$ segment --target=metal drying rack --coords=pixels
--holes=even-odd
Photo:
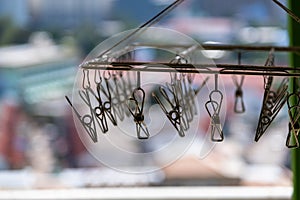
[[[97,57],[81,64],[80,68],[84,71],[82,87],[79,91],[80,98],[89,109],[89,113],[82,116],[66,96],[69,103],[83,127],[93,141],[97,143],[97,125],[103,133],[107,133],[109,120],[115,126],[127,116],[132,118],[135,124],[138,139],[148,139],[151,135],[144,120],[144,109],[145,92],[141,86],[141,73],[151,72],[162,73],[171,72],[171,82],[159,88],[159,95],[152,92],[152,96],[159,105],[167,118],[182,138],[186,131],[195,114],[192,109],[195,105],[195,97],[206,83],[207,79],[196,90],[191,87],[193,74],[213,74],[215,78],[215,89],[211,91],[205,106],[211,119],[210,125],[212,142],[223,142],[224,136],[219,114],[222,107],[223,95],[218,88],[218,75],[229,75],[234,76],[233,80],[236,87],[236,103],[241,100],[240,108],[235,107],[235,113],[241,113],[245,112],[242,87],[245,76],[264,76],[264,95],[259,119],[254,140],[258,141],[264,134],[283,106],[287,103],[290,120],[286,146],[290,148],[298,148],[300,144],[299,140],[300,126],[300,85],[296,82],[300,75],[300,62],[294,62],[294,66],[279,66],[274,64],[274,52],[287,52],[294,56],[294,61],[300,54],[300,41],[293,37],[296,42],[292,42],[295,46],[288,47],[282,46],[252,46],[236,45],[204,44],[196,46],[169,44],[164,45],[158,44],[132,43],[128,42],[135,36],[143,33],[147,27],[154,25],[164,16],[185,1],[177,0],[138,28],[104,51]],[[124,42],[131,43],[119,55],[127,54],[129,49],[133,50],[137,47],[170,48],[178,48],[187,51],[203,51],[211,50],[234,51],[238,52],[238,64],[224,64],[220,63],[214,64],[189,64],[183,55],[178,54],[172,62],[136,62],[129,59],[121,61],[117,59],[110,62],[108,56],[113,49]],[[262,65],[240,64],[241,52],[251,52],[270,52],[266,64]],[[300,8],[299,3],[292,2],[292,11],[276,0],[271,0],[286,12],[294,21],[291,22],[291,31],[300,32],[299,24],[300,20],[296,14],[300,14],[295,8]],[[138,81],[137,86],[130,83],[130,78],[126,79],[122,74],[127,72],[136,72]],[[294,151],[294,174],[298,176],[296,168],[300,163],[299,149]],[[278,76],[283,78],[281,84],[274,88],[273,79]],[[94,71],[94,84],[90,82],[89,71]],[[294,181],[294,189],[300,188],[297,176]],[[96,107],[92,105],[91,98],[95,98],[98,103]],[[298,199],[298,192],[294,191],[294,200]],[[103,75],[96,80],[96,75],[103,71]],[[236,75],[240,75],[240,82]],[[91,85],[95,85],[94,90]]]

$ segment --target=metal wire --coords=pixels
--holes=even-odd
[[[300,23],[300,18],[296,15],[289,9],[277,0],[273,0],[274,4],[275,3],[281,8],[288,14],[289,14],[289,16],[293,18],[296,22]]]
[[[109,48],[98,56],[98,58],[99,58],[111,51],[113,49],[121,44],[138,33],[139,32],[141,32],[146,29],[145,28],[149,27],[153,25],[159,21],[166,15],[183,2],[185,0],[177,0],[171,4],[156,15],[145,23],[143,24],[134,31],[123,38],[111,47]]]

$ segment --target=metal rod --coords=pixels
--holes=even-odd
[[[290,14],[288,15],[296,21],[296,22],[300,23],[300,18],[291,10],[285,6],[277,0],[273,0],[274,4],[275,3],[281,8],[288,14]]]
[[[82,67],[86,69],[97,70],[97,69],[104,70],[127,71],[131,71],[150,72],[163,72],[161,73],[170,72],[186,73],[205,74],[214,74],[233,75],[237,75],[268,76],[289,77],[300,77],[300,73],[296,73],[292,72],[293,73],[287,73],[279,71],[255,71],[235,70],[222,70],[215,68],[213,69],[215,70],[203,69],[182,69],[162,68],[140,68],[120,67],[112,67],[114,66],[109,67],[102,65],[104,66],[88,66]]]
[[[292,199],[295,200],[299,200],[300,198],[300,149],[298,148],[299,149],[295,149],[291,150],[291,162],[293,173],[293,184],[294,190]],[[290,18],[289,19],[289,27],[290,45],[300,45],[300,37],[299,39],[300,31],[300,25],[295,21]],[[298,15],[300,15],[300,2],[296,0],[289,0],[289,4],[291,11]],[[300,65],[300,56],[295,54],[290,54],[290,65],[295,67],[293,68],[297,69],[296,65]],[[292,93],[297,91],[299,88],[298,84],[296,84],[297,80],[293,78],[294,79],[290,79],[290,87],[289,87]],[[293,105],[296,105],[296,100],[293,100]]]
[[[198,49],[199,47],[198,46],[200,45],[194,45],[185,50],[178,54],[183,57],[186,56],[191,53]]]
[[[264,71],[300,71],[300,68],[296,69],[292,67],[284,66],[272,66],[252,65],[248,65],[242,64],[238,65],[234,64],[187,64],[169,63],[165,63],[143,62],[110,62],[112,63],[102,62],[93,61],[91,62],[86,63],[80,67],[84,68],[88,68],[93,67],[93,70],[94,69],[101,66],[101,65],[105,67],[111,66],[112,67],[129,68],[133,69],[134,68],[150,68],[148,69],[157,68],[162,68],[160,69],[168,68],[172,68],[177,70],[180,69],[205,69],[209,68],[213,70],[213,69],[217,69],[219,68],[223,69],[238,70],[243,70]]]
[[[216,50],[233,51],[237,51],[235,50],[242,51],[269,51],[273,48],[276,52],[300,52],[300,46],[290,46],[292,47],[284,46],[254,46],[238,45],[218,44],[200,44],[198,45],[197,45],[199,50]],[[167,44],[163,45],[159,44],[136,43],[131,45],[131,46],[136,47],[143,47],[172,48],[183,48],[185,49],[191,47],[190,43],[186,45],[182,44],[183,45],[177,44]]]

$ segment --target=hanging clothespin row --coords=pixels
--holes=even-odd
[[[289,130],[286,141],[286,146],[289,148],[298,148],[300,147],[299,143],[300,123],[299,124],[300,116],[300,95],[297,91],[296,93],[293,93],[289,94],[287,102],[288,107],[289,121]]]
[[[209,99],[206,103],[205,106],[207,111],[209,115],[211,120],[210,123],[211,136],[211,140],[215,142],[220,142],[224,140],[224,137],[222,125],[220,119],[220,113],[223,101],[223,96],[222,92],[218,89],[218,74],[215,74],[215,88],[209,95]]]
[[[262,137],[268,128],[284,105],[287,99],[288,79],[284,78],[281,83],[277,90],[271,90],[272,85],[273,81],[273,77],[271,76],[267,76],[269,77],[264,77],[265,86],[265,90],[263,99],[263,103],[262,108],[260,114],[258,125],[256,130],[255,139],[256,142]],[[274,50],[272,49],[269,54],[267,61],[264,66],[274,66]]]
[[[235,85],[236,86],[235,97],[234,112],[237,113],[244,113],[245,111],[245,106],[243,96],[243,90],[242,88],[244,81],[245,76],[241,76],[240,82],[239,80],[238,82],[238,77],[235,75],[233,75],[232,78]],[[241,63],[241,53],[239,50],[238,55],[238,65],[242,64]]]
[[[136,130],[138,139],[148,139],[150,136],[146,123],[144,121],[144,113],[145,95],[145,91],[141,88],[140,79],[140,72],[137,72],[138,74],[137,88],[133,91],[132,96],[127,101],[127,105],[128,109],[133,117],[136,124]]]
[[[89,108],[89,114],[82,116],[80,114],[77,110],[73,105],[68,97],[66,95],[65,97],[67,101],[72,108],[75,113],[76,116],[82,125],[84,129],[95,144],[98,140],[98,139],[96,127],[94,112],[90,98],[88,90],[89,89],[91,85],[89,79],[89,71],[85,69],[83,71],[83,85],[82,83],[83,90],[79,92],[81,98],[84,102]]]

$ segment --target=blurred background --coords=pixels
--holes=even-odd
[[[72,116],[72,111],[65,100],[64,95],[71,95],[78,67],[92,49],[107,38],[123,31],[137,27],[155,15],[173,1],[169,0],[63,0],[0,0],[0,156],[0,188],[7,189],[40,188],[63,188],[125,186],[177,186],[246,185],[291,186],[291,175],[289,157],[290,152],[285,146],[285,141],[288,130],[288,119],[287,112],[282,111],[260,142],[256,144],[253,140],[261,105],[263,90],[263,77],[252,77],[245,80],[244,89],[245,93],[246,113],[241,115],[233,114],[232,107],[234,92],[234,84],[230,81],[224,81],[227,92],[227,113],[225,126],[226,134],[226,142],[217,145],[207,157],[201,159],[189,152],[176,162],[160,171],[144,174],[129,174],[115,171],[102,165],[88,153],[78,136]],[[268,45],[287,46],[289,42],[287,27],[287,15],[269,0],[228,0],[224,3],[218,0],[187,0],[165,17],[155,26],[173,29],[189,36],[201,43],[210,42],[223,44]],[[268,53],[243,53],[242,63],[264,64]],[[211,57],[217,63],[236,63],[236,52],[222,52]],[[275,64],[288,65],[288,54],[278,52]],[[205,128],[210,121],[200,120]]]

